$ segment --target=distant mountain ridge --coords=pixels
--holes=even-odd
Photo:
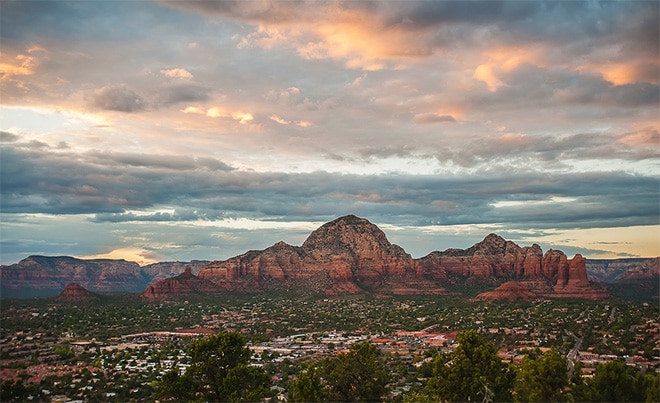
[[[331,295],[368,292],[387,295],[402,294],[440,294],[449,288],[491,285],[495,287],[507,282],[516,282],[481,298],[511,298],[501,293],[517,294],[517,298],[537,297],[600,298],[608,296],[606,291],[588,282],[587,267],[597,268],[601,274],[608,269],[608,261],[599,260],[595,266],[578,254],[571,260],[561,251],[550,249],[545,254],[537,244],[523,248],[495,234],[488,235],[480,242],[467,249],[451,249],[431,252],[425,257],[414,259],[400,246],[390,243],[382,230],[364,218],[348,215],[326,223],[311,233],[300,247],[279,242],[263,250],[253,250],[226,260],[157,263],[140,267],[137,263],[120,260],[101,259],[85,260],[68,257],[31,256],[16,264],[0,267],[3,297],[58,294],[67,284],[74,283],[96,293],[142,293],[145,297],[155,299],[197,294],[213,295],[231,292],[257,293],[275,289],[284,290],[302,290],[306,292]],[[630,270],[637,268],[637,277],[657,275],[657,259],[640,259],[637,266],[630,266]],[[613,263],[618,269],[621,263]]]
[[[30,256],[15,264],[0,266],[0,289],[3,297],[17,298],[56,295],[71,283],[76,283],[88,290],[98,293],[133,293],[142,292],[149,284],[182,273],[187,265],[195,272],[198,272],[200,268],[210,262],[194,260],[190,262],[164,262],[141,266],[135,262],[131,262],[121,259],[80,259],[67,256]]]

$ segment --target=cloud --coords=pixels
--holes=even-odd
[[[180,111],[186,114],[202,114],[212,118],[231,118],[237,121],[241,124],[247,124],[255,118],[251,113],[239,110],[235,111],[231,111],[225,108],[220,106],[216,106],[206,109],[193,106],[190,106]]]
[[[21,137],[17,135],[16,134],[4,131],[0,131],[0,142],[16,142]]]
[[[418,114],[414,116],[413,120],[417,123],[431,123],[452,122],[456,122],[456,120],[453,116],[449,115],[443,115],[435,113],[421,113],[423,114]]]
[[[167,77],[179,79],[191,79],[194,77],[193,76],[190,72],[183,68],[173,68],[171,69],[166,69],[160,70],[161,74]]]
[[[288,125],[290,122],[286,120],[285,120],[280,117],[276,115],[269,116],[271,117],[269,118],[277,123],[284,125]]]
[[[293,121],[286,120],[275,114],[272,114],[269,119],[279,124],[284,125],[289,125],[293,123],[297,126],[302,127],[304,128],[313,126],[313,123],[308,121],[302,120],[291,122]]]
[[[204,87],[197,85],[176,85],[172,86],[169,86],[159,91],[157,103],[162,106],[168,106],[183,103],[205,102],[209,100],[210,96],[209,95],[210,90]]]
[[[24,150],[10,147],[3,149],[2,170],[2,212],[7,213],[97,214],[96,221],[122,221],[213,220],[230,215],[242,217],[286,217],[286,221],[299,218],[319,221],[349,213],[407,223],[439,222],[446,225],[486,223],[507,223],[510,227],[530,225],[567,228],[646,224],[657,216],[658,196],[658,181],[655,177],[631,175],[620,172],[597,172],[578,174],[551,174],[543,171],[501,175],[446,176],[394,175],[343,175],[321,172],[298,174],[239,171],[230,169],[208,170],[209,162],[190,159],[170,159],[159,156],[145,156],[55,153],[48,149]],[[161,206],[172,206],[174,213],[136,215],[133,211],[157,209]]]
[[[92,102],[95,107],[106,110],[125,112],[135,112],[143,110],[145,107],[145,102],[143,98],[134,91],[124,85],[112,85],[110,86],[106,86],[94,92],[92,96]]]

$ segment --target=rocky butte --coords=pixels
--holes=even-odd
[[[450,249],[443,252],[435,251],[420,259],[414,259],[399,246],[389,242],[382,230],[364,218],[348,215],[325,224],[311,233],[301,246],[294,246],[279,242],[264,250],[254,250],[223,261],[214,261],[202,267],[197,277],[188,272],[181,276],[159,282],[147,288],[143,295],[149,298],[160,298],[181,292],[185,294],[193,290],[202,290],[207,293],[230,292],[260,292],[271,289],[304,291],[330,295],[369,292],[386,295],[401,294],[444,294],[446,286],[478,284],[502,285],[493,291],[479,295],[477,299],[529,299],[539,297],[564,298],[603,298],[609,295],[606,291],[590,283],[587,278],[585,259],[580,254],[569,260],[562,251],[550,250],[544,254],[538,244],[523,248],[492,233],[481,242],[465,250]]]
[[[71,283],[65,287],[65,288],[56,298],[57,301],[70,302],[85,302],[98,300],[102,297],[100,295],[93,293],[89,291],[80,285],[76,283]]]

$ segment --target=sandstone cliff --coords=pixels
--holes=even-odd
[[[0,276],[1,292],[3,297],[55,296],[70,283],[76,283],[89,290],[100,293],[130,293],[143,291],[149,284],[182,273],[186,265],[192,267],[193,272],[197,272],[208,261],[176,262],[164,262],[152,264],[141,267],[136,263],[123,260],[103,259],[81,259],[65,256],[54,257],[42,256],[31,256],[15,264],[0,266]]]
[[[2,295],[6,297],[29,295],[54,295],[71,283],[76,283],[87,289],[97,292],[136,292],[144,289],[147,283],[137,263],[123,260],[99,259],[84,260],[65,256],[60,257],[30,256],[16,264],[8,266],[2,266],[0,271],[2,287]]]
[[[329,222],[310,234],[301,247],[280,242],[262,251],[251,251],[225,261],[214,261],[200,270],[199,277],[213,282],[224,291],[258,292],[269,287],[303,288],[308,291],[332,294],[370,291],[387,294],[443,293],[446,286],[475,283],[500,284],[504,281],[525,282],[524,286],[510,284],[487,298],[494,298],[510,291],[516,298],[538,296],[574,297],[579,294],[587,298],[599,298],[608,294],[588,283],[583,257],[578,255],[570,262],[562,251],[550,250],[544,254],[539,245],[521,247],[495,234],[488,235],[484,240],[465,250],[455,249],[433,252],[421,259],[414,259],[400,247],[389,242],[383,231],[365,219],[349,215]]]
[[[57,301],[68,302],[85,302],[98,300],[102,297],[100,295],[93,293],[89,291],[80,285],[76,283],[71,283],[65,287],[65,288],[56,298]]]
[[[311,233],[300,248],[280,242],[262,251],[251,251],[225,261],[216,261],[204,267],[199,274],[200,278],[208,279],[227,291],[256,291],[272,285],[290,287],[304,287],[312,291],[330,294],[362,292],[366,290],[397,289],[405,289],[403,283],[415,283],[419,289],[438,289],[432,283],[424,281],[417,262],[400,247],[389,242],[383,231],[365,219],[350,215],[335,219]]]
[[[433,252],[420,259],[414,259],[400,247],[390,242],[382,230],[365,219],[350,215],[328,222],[311,233],[300,247],[279,242],[264,250],[254,250],[226,260],[209,262],[195,261],[189,263],[167,262],[140,267],[136,263],[109,259],[84,260],[67,257],[52,257],[32,256],[16,264],[1,267],[3,297],[13,292],[26,294],[26,290],[60,290],[67,284],[75,282],[88,289],[98,292],[132,292],[143,290],[146,298],[163,298],[196,294],[213,294],[231,292],[260,292],[272,289],[310,293],[337,294],[371,292],[382,295],[403,294],[439,294],[450,288],[456,291],[475,284],[498,286],[510,281],[517,282],[508,284],[481,298],[526,298],[530,297],[602,298],[608,294],[588,282],[585,259],[578,255],[570,261],[562,251],[549,250],[544,254],[539,245],[521,247],[495,234],[488,235],[482,241],[467,249],[451,249]],[[657,263],[648,272],[657,272]],[[185,265],[189,269],[179,276]]]
[[[142,296],[148,299],[163,299],[185,297],[196,295],[211,295],[218,294],[222,291],[214,284],[198,277],[193,274],[191,267],[186,267],[183,273],[177,276],[160,281],[147,287]]]

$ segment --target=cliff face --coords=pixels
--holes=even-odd
[[[195,261],[187,263],[177,262],[162,262],[141,267],[136,263],[123,260],[103,259],[79,259],[65,256],[59,257],[31,256],[15,264],[0,266],[0,282],[3,297],[23,297],[56,295],[69,284],[76,283],[88,290],[101,293],[113,293],[142,292],[149,284],[182,273],[186,265],[192,266],[194,272],[198,271],[208,261]]]
[[[515,294],[514,298],[537,296],[575,297],[578,293],[588,298],[599,298],[608,294],[592,286],[587,280],[584,259],[579,255],[570,262],[562,251],[550,250],[544,255],[539,245],[521,247],[494,234],[488,235],[484,240],[465,250],[455,249],[433,252],[422,259],[414,259],[400,247],[389,242],[382,231],[367,220],[353,216],[345,216],[325,224],[311,234],[299,248],[280,242],[262,251],[251,251],[225,261],[215,261],[200,270],[199,276],[216,284],[225,291],[242,291],[257,292],[269,286],[304,287],[311,291],[331,294],[370,291],[389,294],[442,293],[446,285],[478,282],[498,284],[507,280],[525,283],[522,287],[510,285],[488,299],[511,293]]]
[[[468,286],[473,283],[499,285],[508,281],[514,282],[481,299],[532,297],[602,298],[608,294],[588,282],[585,259],[577,255],[570,261],[562,251],[550,250],[544,254],[539,245],[521,247],[492,233],[469,249],[450,249],[442,252],[436,251],[420,259],[414,259],[400,247],[389,242],[383,231],[365,219],[350,215],[334,220],[313,231],[301,246],[292,246],[280,241],[267,249],[250,251],[224,261],[166,262],[140,267],[136,263],[119,260],[84,260],[67,257],[50,257],[32,256],[14,265],[1,267],[3,297],[13,293],[25,293],[30,290],[56,292],[73,282],[95,292],[135,292],[143,289],[145,298],[166,298],[196,294],[214,294],[230,292],[260,292],[273,289],[302,291],[307,293],[336,294],[371,292],[382,294],[436,294],[445,292],[445,287]],[[644,272],[657,272],[657,264]]]
[[[660,256],[659,258],[649,259],[646,260],[637,266],[632,267],[625,272],[621,276],[618,280],[622,281],[639,280],[644,280],[649,279],[657,281],[660,274]]]
[[[147,287],[142,296],[148,299],[163,299],[185,297],[195,295],[213,295],[221,292],[216,285],[208,281],[193,275],[191,267],[186,267],[183,273],[177,276],[160,281]]]
[[[535,244],[530,247],[520,247],[514,243],[506,240],[495,234],[490,234],[484,240],[465,250],[455,249],[450,249],[443,252],[436,251],[420,259],[419,263],[425,276],[455,283],[465,281],[474,281],[508,279],[534,278],[542,275],[542,262],[543,256],[541,248]]]
[[[63,289],[70,283],[76,283],[87,289],[97,292],[136,292],[144,289],[147,283],[140,270],[138,263],[121,260],[101,259],[86,260],[69,257],[58,257],[30,256],[16,264],[8,266],[2,266],[0,271],[3,296],[22,295],[22,294],[41,295],[55,294]]]
[[[345,293],[355,293],[390,286],[406,280],[416,281],[418,273],[416,262],[401,247],[391,244],[381,230],[367,220],[353,216],[345,216],[329,222],[310,234],[301,247],[293,246],[280,242],[262,251],[251,251],[225,261],[216,261],[204,267],[199,273],[199,277],[212,281],[225,290],[234,291],[257,291],[270,284],[281,284],[289,286],[301,285],[330,294]]]

